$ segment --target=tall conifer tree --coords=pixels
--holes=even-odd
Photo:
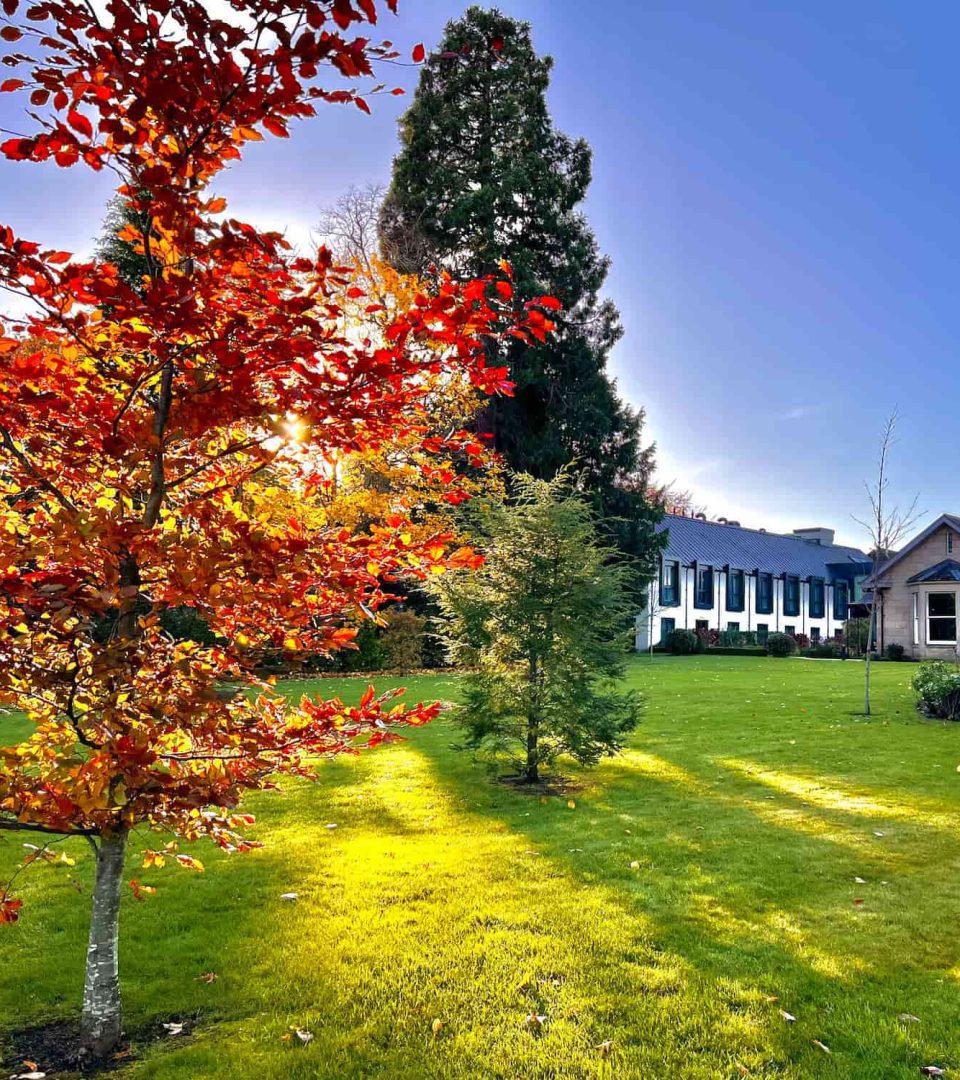
[[[523,301],[548,294],[562,301],[557,334],[538,346],[515,341],[490,345],[510,367],[516,395],[491,402],[483,421],[511,467],[547,479],[573,460],[584,472],[583,484],[622,551],[647,558],[658,549],[654,529],[660,511],[645,498],[654,454],[641,443],[643,414],[623,404],[606,369],[609,354],[623,332],[615,304],[600,295],[610,266],[580,209],[591,179],[591,149],[583,139],[573,140],[554,128],[545,100],[553,61],[534,52],[530,26],[495,11],[472,6],[462,18],[449,22],[440,46],[427,58],[413,102],[401,122],[402,147],[394,163],[392,182],[381,213],[381,238],[385,257],[405,271],[427,274],[433,265],[467,277],[486,274],[504,258],[513,266],[515,291]]]

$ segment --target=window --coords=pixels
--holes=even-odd
[[[714,576],[713,569],[708,566],[697,566],[696,571],[695,608],[712,608],[714,601]]]
[[[846,621],[848,614],[849,593],[847,583],[843,581],[836,581],[833,586],[834,592],[833,602],[834,612],[834,618],[838,621]]]
[[[660,628],[661,630],[661,643],[665,642],[670,633],[674,631],[676,624],[674,618],[661,618]]]
[[[927,640],[928,644],[955,644],[957,639],[957,610],[955,593],[929,593],[927,599],[927,607],[928,627]]]
[[[769,632],[769,628],[768,624],[757,624],[757,640],[759,644],[764,644],[768,638]]]
[[[795,616],[800,614],[800,579],[796,576],[786,575],[784,579],[784,604],[783,606],[784,614],[790,616]]]
[[[794,637],[796,636],[796,629],[795,625],[785,625],[784,629],[784,633],[789,636]]]
[[[661,606],[678,606],[680,602],[680,565],[678,561],[663,562],[661,578],[660,597]]]
[[[696,620],[695,625],[695,630],[698,634],[701,633],[708,633],[708,620]]]
[[[952,555],[954,548],[954,536],[953,532],[948,530],[947,535],[947,553]]]
[[[757,578],[757,588],[756,607],[757,613],[766,614],[771,614],[773,611],[773,578],[772,574],[766,573],[758,573]]]
[[[740,623],[735,621],[731,621],[727,623],[727,630],[730,632],[740,632]]]
[[[919,596],[915,592],[912,596],[912,612],[913,634],[913,645],[920,645],[919,607]]]
[[[811,627],[810,633],[811,643],[819,643],[821,636],[821,632],[819,627]]]
[[[825,613],[825,591],[824,580],[817,578],[813,578],[810,583],[809,602],[809,613],[811,618],[823,618]]]
[[[740,570],[727,570],[726,607],[729,611],[744,611],[744,572]]]

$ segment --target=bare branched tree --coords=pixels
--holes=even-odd
[[[923,514],[917,509],[919,496],[915,496],[906,511],[896,504],[890,507],[888,498],[889,478],[889,462],[892,449],[896,442],[896,430],[900,411],[896,407],[886,420],[882,435],[875,483],[865,482],[870,508],[869,518],[863,519],[854,517],[855,521],[868,531],[871,538],[871,557],[874,563],[872,578],[872,601],[870,607],[870,623],[865,660],[865,715],[871,715],[870,679],[872,647],[878,632],[879,619],[882,615],[883,593],[879,586],[881,568],[912,530]]]
[[[349,265],[360,265],[370,272],[373,260],[379,255],[379,217],[386,190],[381,184],[372,183],[362,187],[352,186],[331,205],[322,209],[316,230],[317,238],[332,250],[336,256]]]

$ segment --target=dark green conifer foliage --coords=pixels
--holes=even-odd
[[[623,674],[635,601],[631,601],[627,575],[609,547],[598,539],[595,514],[572,489],[569,476],[563,472],[549,482],[522,475],[513,478],[510,502],[479,500],[469,506],[474,542],[486,560],[477,572],[444,575],[430,583],[438,602],[452,661],[475,669],[465,678],[460,701],[452,716],[464,727],[466,746],[499,761],[505,756],[513,759],[523,782],[542,781],[542,770],[564,754],[588,766],[617,751],[640,718],[640,701],[634,693],[624,693],[618,683]]]
[[[618,310],[600,294],[610,267],[580,209],[591,179],[591,151],[584,139],[573,140],[555,129],[545,102],[552,60],[535,54],[529,25],[492,10],[473,7],[447,26],[442,43],[427,58],[413,102],[401,122],[401,147],[381,215],[381,240],[385,257],[400,269],[425,274],[440,266],[465,279],[491,273],[504,258],[512,265],[519,300],[552,294],[564,304],[556,335],[543,345],[529,346],[514,340],[494,358],[510,366],[516,396],[493,400],[482,422],[511,467],[547,479],[573,460],[582,471],[582,484],[621,550],[649,562],[659,547],[653,531],[660,514],[645,498],[654,456],[642,443],[643,414],[623,404],[606,370],[609,353],[622,334]]]

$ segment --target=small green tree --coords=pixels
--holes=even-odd
[[[480,501],[472,510],[476,545],[486,557],[482,569],[470,575],[450,574],[436,580],[434,586],[453,659],[477,670],[466,679],[463,699],[454,716],[465,729],[467,747],[499,758],[504,752],[516,759],[523,782],[538,783],[543,768],[565,753],[587,766],[618,750],[640,718],[639,696],[619,690],[614,682],[623,674],[630,625],[638,604],[630,596],[627,571],[614,561],[615,553],[598,539],[595,513],[573,490],[569,474],[547,481],[520,474],[513,479],[511,502]]]

